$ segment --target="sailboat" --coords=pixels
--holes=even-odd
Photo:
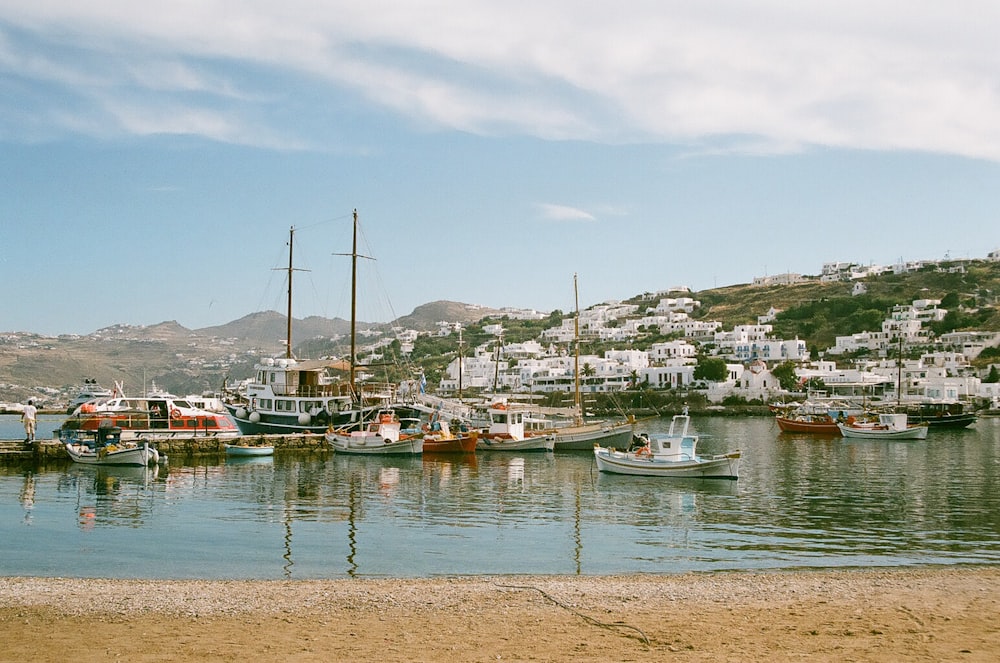
[[[574,289],[576,312],[574,331],[575,357],[574,372],[574,421],[572,425],[558,427],[549,432],[554,436],[554,451],[573,450],[591,450],[596,445],[600,446],[627,449],[632,441],[634,420],[630,418],[620,422],[601,422],[585,423],[580,387],[579,346],[579,304],[577,282],[577,275],[574,273]]]
[[[363,405],[361,392],[356,387],[356,314],[357,292],[357,260],[359,256],[357,246],[358,217],[355,209],[353,220],[352,269],[351,294],[351,339],[349,369],[350,397],[357,412],[373,416],[362,416],[361,421],[352,421],[349,425],[339,426],[333,423],[325,435],[326,443],[338,453],[367,454],[422,454],[423,441],[422,437],[405,434],[401,430],[401,424],[395,413],[390,410],[375,412],[371,410],[366,411]]]
[[[353,397],[353,361],[349,363],[342,360],[297,360],[292,353],[292,291],[294,232],[294,226],[289,232],[286,350],[284,357],[264,359],[255,366],[255,373],[235,402],[226,402],[226,408],[243,435],[278,434],[322,434],[330,427],[356,427],[361,424],[363,412]],[[346,384],[332,376],[332,370],[350,370],[351,382]],[[352,359],[354,351],[354,312],[352,308]]]

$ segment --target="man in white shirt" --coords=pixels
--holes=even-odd
[[[21,419],[23,423],[26,435],[26,439],[25,442],[32,442],[35,438],[35,433],[37,409],[33,404],[33,400],[29,399],[27,404],[24,408],[22,414]]]

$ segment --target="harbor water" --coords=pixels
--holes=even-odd
[[[771,418],[693,417],[703,454],[739,448],[744,452],[740,481],[624,477],[598,473],[591,452],[553,453],[482,452],[475,455],[403,458],[281,453],[266,459],[171,458],[168,466],[156,468],[99,468],[60,463],[0,465],[0,566],[4,575],[137,578],[288,579],[524,574],[588,575],[833,567],[887,567],[1000,563],[1000,419],[984,418],[966,430],[933,430],[925,441],[873,441],[781,434]],[[0,439],[24,437],[16,415],[0,416]],[[50,437],[60,417],[41,418],[39,437]],[[636,430],[665,431],[669,419],[641,423]]]

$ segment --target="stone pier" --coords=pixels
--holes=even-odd
[[[230,438],[197,437],[150,440],[150,445],[154,447],[163,455],[178,460],[189,457],[221,456],[225,454],[225,444],[239,441],[254,444],[265,444],[274,446],[276,454],[286,452],[309,453],[325,453],[331,451],[322,434],[294,434],[292,435],[265,435]],[[0,440],[0,463],[21,462],[27,460],[42,460],[69,459],[62,443],[55,439],[36,440],[28,447],[23,440]]]

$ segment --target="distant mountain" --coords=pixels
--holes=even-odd
[[[268,343],[285,338],[287,330],[286,315],[274,311],[265,311],[251,314],[223,325],[201,328],[196,331],[200,336],[233,339],[254,343]],[[317,316],[311,316],[304,319],[293,319],[292,332],[293,342],[316,337],[333,337],[350,333],[350,322],[339,318],[329,319]],[[365,329],[373,325],[367,323],[359,323],[359,328]]]

